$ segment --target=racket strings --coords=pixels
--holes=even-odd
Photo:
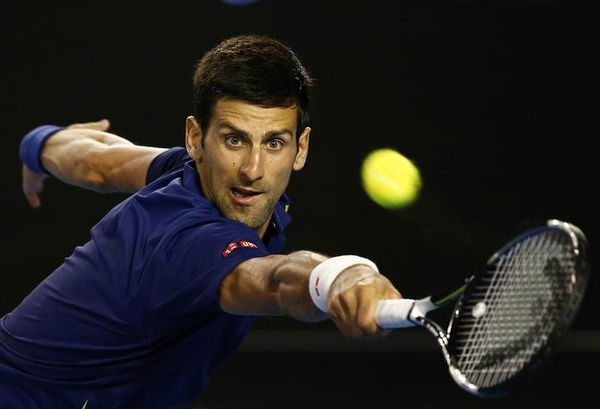
[[[518,372],[545,347],[563,310],[568,307],[569,294],[572,290],[576,268],[571,241],[562,234],[553,232],[530,237],[516,244],[496,261],[463,301],[463,305],[453,324],[451,340],[455,365],[470,382],[481,387],[492,386],[503,382]]]

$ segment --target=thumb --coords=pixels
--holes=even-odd
[[[83,123],[78,123],[68,126],[69,129],[92,129],[100,131],[105,131],[109,129],[110,125],[110,121],[107,119],[101,119],[101,120],[93,122]]]

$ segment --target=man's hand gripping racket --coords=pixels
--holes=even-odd
[[[490,258],[484,271],[466,279],[463,283],[441,294],[417,300],[403,299],[379,301],[376,313],[377,324],[383,328],[399,328],[417,325],[424,327],[435,336],[441,348],[453,379],[465,390],[475,395],[489,397],[504,395],[527,378],[553,349],[570,326],[577,313],[586,288],[589,268],[586,239],[582,231],[573,224],[551,219],[545,226],[530,230],[512,240]],[[427,316],[429,312],[454,302],[454,309],[447,331]]]

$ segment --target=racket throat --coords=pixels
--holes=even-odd
[[[450,356],[448,352],[448,347],[449,339],[445,331],[435,322],[423,316],[415,317],[415,323],[425,328],[432,334],[435,336],[436,340],[442,349],[445,358],[448,364],[451,365],[451,361]]]
[[[416,320],[417,324],[427,329],[430,333],[434,335],[437,342],[440,347],[444,358],[448,366],[449,372],[456,384],[466,391],[474,395],[480,395],[479,387],[470,382],[464,374],[456,367],[455,363],[448,350],[449,338],[446,332],[435,322],[425,317],[418,317]]]

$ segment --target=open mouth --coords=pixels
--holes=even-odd
[[[234,196],[241,198],[251,197],[256,196],[262,193],[262,192],[245,189],[236,187],[232,188],[231,189],[231,190]]]
[[[264,192],[247,189],[236,187],[231,188],[231,192],[233,201],[238,205],[243,206],[251,206],[257,202],[259,196]]]

